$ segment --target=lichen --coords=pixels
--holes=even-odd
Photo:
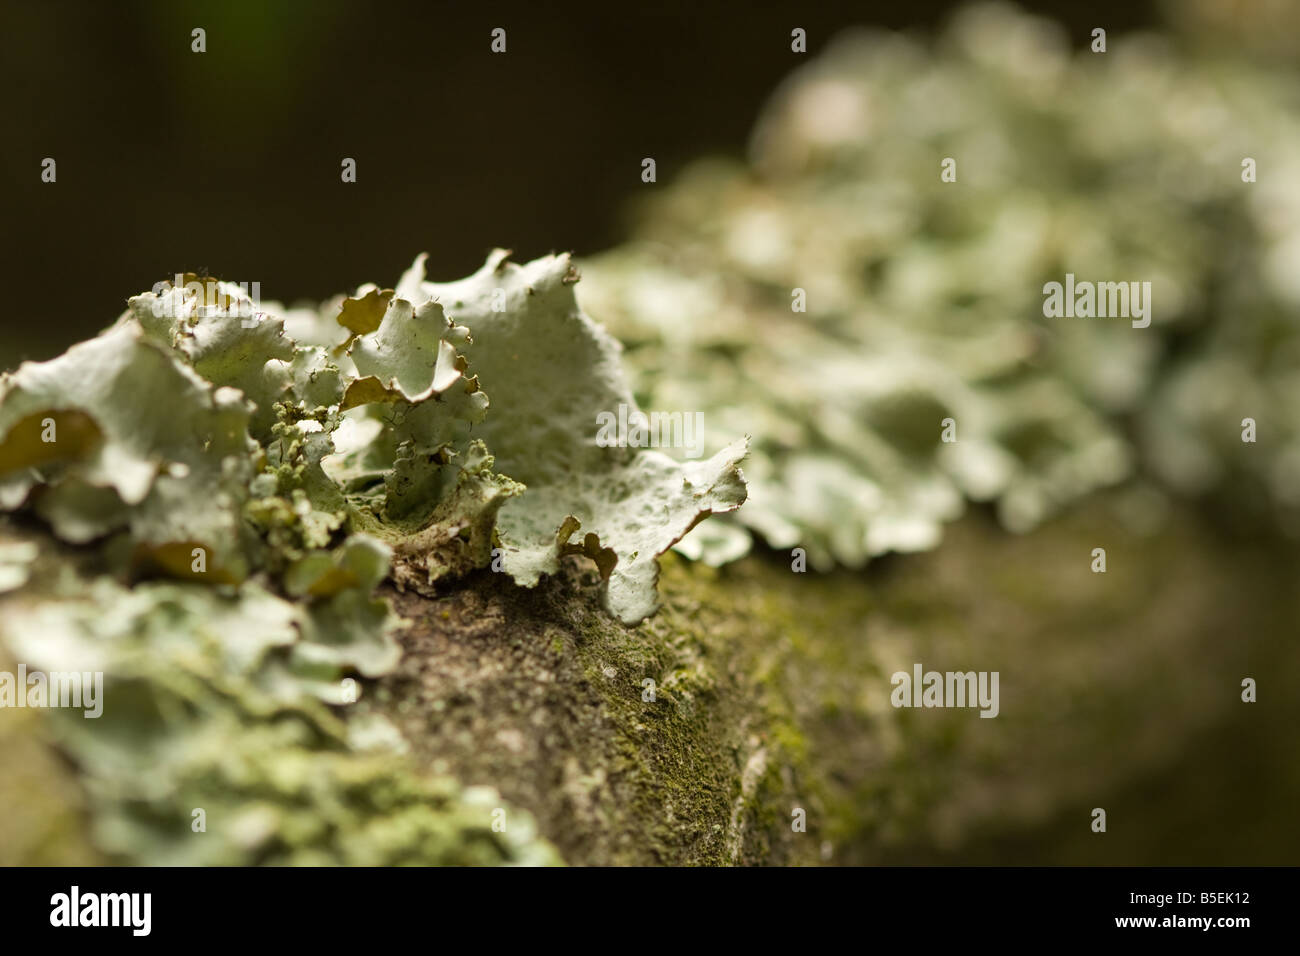
[[[711,446],[752,433],[747,506],[680,546],[690,556],[721,563],[741,556],[754,535],[780,550],[801,547],[816,568],[855,567],[884,552],[930,549],[970,502],[991,502],[1008,529],[1025,532],[1090,493],[1143,472],[1177,495],[1235,488],[1269,522],[1295,522],[1300,484],[1300,421],[1295,393],[1297,273],[1295,157],[1300,140],[1292,70],[1235,56],[1194,54],[1147,34],[1113,38],[1105,56],[1072,50],[1060,26],[1005,5],[983,4],[962,10],[934,42],[885,32],[846,31],[782,85],[755,124],[748,163],[702,159],[642,202],[633,241],[584,262],[586,302],[623,342],[639,393],[648,405],[699,409],[708,417]],[[1069,274],[1090,280],[1151,282],[1150,327],[1134,328],[1126,318],[1044,318],[1042,287]],[[1259,444],[1240,441],[1244,418],[1259,422]],[[1270,169],[1243,183],[1245,155]]]
[[[377,678],[397,665],[399,620],[375,589],[385,578],[427,596],[502,555],[507,576],[533,587],[574,552],[594,559],[606,607],[624,621],[636,623],[655,611],[656,558],[704,518],[743,502],[742,442],[705,462],[680,462],[649,448],[601,448],[592,441],[598,412],[633,400],[621,376],[617,344],[579,310],[572,287],[576,277],[564,256],[517,267],[496,252],[480,274],[444,288],[408,273],[399,292],[366,287],[313,313],[290,315],[301,344],[285,332],[286,319],[255,309],[234,286],[191,274],[134,298],[112,328],[47,363],[27,363],[0,379],[0,507],[17,515],[0,550],[0,591],[7,592],[0,636],[15,658],[37,669],[104,673],[109,700],[104,717],[51,720],[91,794],[97,847],[114,858],[180,862],[535,862],[556,859],[521,811],[505,837],[478,808],[483,794],[405,774],[400,758],[362,754],[334,711],[355,701],[359,678]],[[197,808],[213,811],[211,836],[191,840],[188,817]],[[68,545],[85,546],[87,559],[74,567],[49,557]],[[497,287],[505,290],[502,309],[484,304]],[[50,529],[51,538],[24,524],[33,520]],[[47,571],[32,572],[43,548]]]
[[[384,623],[370,618],[377,554],[355,554],[364,544],[352,542],[340,562],[311,577],[324,604],[286,600],[251,582],[231,592],[192,582],[147,581],[126,587],[95,566],[76,569],[47,537],[7,528],[5,547],[37,549],[32,585],[5,596],[2,634],[9,655],[33,672],[104,674],[97,717],[80,710],[51,709],[44,721],[47,733],[76,764],[85,791],[93,846],[111,860],[156,864],[323,863],[543,863],[559,861],[547,843],[536,838],[527,813],[517,812],[508,831],[495,831],[491,813],[502,803],[491,791],[464,789],[452,779],[413,774],[393,742],[397,736],[372,722],[345,721],[343,712],[321,703],[345,704],[350,686],[335,679],[340,660],[352,661],[361,672],[390,669],[393,659],[375,660],[373,644],[361,651],[348,643],[356,636],[381,634]],[[337,603],[349,595],[363,607]],[[34,862],[29,853],[10,860]]]
[[[1056,28],[1002,6],[967,10],[932,49],[898,36],[848,34],[790,80],[759,119],[750,163],[700,162],[648,206],[634,241],[587,264],[580,308],[567,255],[516,266],[500,251],[460,283],[427,282],[423,257],[391,288],[366,285],[314,307],[256,309],[235,287],[194,274],[135,298],[111,329],[53,359],[0,377],[0,663],[105,674],[104,715],[25,710],[0,733],[5,765],[23,769],[0,788],[3,862],[293,863],[763,863],[995,861],[1017,833],[1048,834],[1054,862],[1170,862],[1150,781],[1184,761],[1236,753],[1241,707],[1207,672],[1294,674],[1300,661],[1278,635],[1295,619],[1293,552],[1222,539],[1169,494],[1236,489],[1232,507],[1293,520],[1300,486],[1293,169],[1300,134],[1285,72],[1131,36],[1102,58],[1071,54]],[[917,660],[961,667],[977,659],[1004,670],[1006,702],[995,733],[968,711],[919,715],[888,707],[888,673]],[[1153,324],[1043,320],[1038,290],[1064,273],[1154,283]],[[601,445],[598,415],[650,407],[703,412],[712,457],[682,461],[654,449]],[[1105,799],[1124,808],[1129,842],[1078,844],[1077,813]],[[1218,794],[1236,817],[1284,819],[1286,788]],[[1274,164],[1257,184],[1238,179],[1240,142]],[[1284,775],[1294,754],[1255,735],[1248,751]],[[1278,862],[1279,847],[1263,836],[1223,860]],[[1089,575],[1084,555],[1102,541],[1123,573]],[[1035,535],[1002,535],[969,502],[991,502],[1003,526]],[[1242,418],[1258,418],[1268,441],[1239,441]],[[907,563],[863,564],[890,551],[928,551]],[[749,503],[738,465],[753,435]],[[957,180],[939,179],[944,156],[957,157]]]
[[[525,587],[558,570],[559,559],[573,548],[568,538],[581,528],[587,532],[582,551],[595,559],[605,579],[605,603],[620,620],[635,624],[655,610],[656,559],[708,515],[735,510],[745,499],[745,487],[738,465],[747,447],[742,435],[705,461],[678,461],[652,448],[602,447],[594,441],[598,414],[637,406],[620,370],[619,344],[579,310],[573,290],[577,277],[567,256],[549,257],[521,267],[508,262],[505,252],[497,251],[477,274],[454,284],[424,282],[423,258],[400,281],[397,293],[424,308],[439,301],[470,328],[474,341],[468,351],[494,402],[507,412],[487,415],[480,432],[502,471],[528,488],[502,505],[497,526],[505,547],[504,570]]]

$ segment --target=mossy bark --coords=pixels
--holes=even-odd
[[[1289,549],[1229,540],[1192,512],[1177,510],[1141,532],[1124,497],[1111,495],[1024,537],[1009,536],[978,511],[959,523],[934,553],[891,557],[862,572],[795,573],[786,555],[760,553],[718,571],[670,556],[663,561],[661,613],[638,628],[624,627],[599,610],[591,567],[575,557],[563,575],[529,591],[481,571],[438,599],[389,591],[406,622],[398,671],[366,686],[355,711],[379,711],[398,725],[416,770],[495,787],[509,807],[527,810],[567,862],[575,864],[788,864],[964,861],[1062,863],[1264,863],[1294,860],[1294,849],[1274,837],[1300,791],[1293,736],[1300,654],[1288,636],[1296,614],[1296,555]],[[32,779],[19,787],[11,776],[2,790],[5,862],[92,861],[77,778],[33,733],[39,718],[27,729],[5,723],[0,758]],[[933,670],[998,670],[1001,713],[988,721],[972,709],[894,709],[889,676],[916,663]],[[1259,703],[1241,702],[1243,677],[1260,682]],[[1089,829],[1095,806],[1109,813],[1105,836]],[[1089,570],[1095,546],[1107,548],[1107,573]]]
[[[757,555],[718,571],[672,558],[664,560],[662,612],[638,630],[622,627],[597,611],[578,573],[530,593],[486,573],[438,602],[398,595],[397,606],[410,621],[401,670],[381,683],[369,703],[396,719],[419,761],[473,783],[487,783],[536,816],[542,833],[573,863],[813,863],[965,859],[1052,862],[1196,862],[1195,846],[1222,862],[1281,860],[1289,850],[1267,837],[1267,820],[1283,819],[1300,786],[1291,743],[1280,729],[1295,706],[1284,679],[1300,673],[1300,657],[1285,636],[1296,617],[1294,554],[1229,540],[1185,510],[1139,533],[1129,498],[1113,495],[1026,537],[1008,536],[978,512],[959,524],[935,553],[890,558],[861,573],[797,574],[783,555]],[[916,663],[938,670],[999,670],[1002,711],[991,721],[970,710],[900,710],[889,705],[889,676]],[[1187,842],[1162,822],[1171,815],[1221,836]],[[1092,808],[1109,808],[1111,837],[1089,840]],[[1240,681],[1251,675],[1269,688],[1258,704],[1242,703]],[[1108,572],[1091,572],[1093,547],[1107,548]],[[1166,792],[1185,785],[1199,788],[1199,801]],[[806,811],[806,833],[794,829],[797,808]]]

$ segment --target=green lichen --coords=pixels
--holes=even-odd
[[[474,336],[468,354],[495,403],[511,413],[487,416],[479,432],[496,456],[497,468],[526,485],[527,491],[503,503],[497,524],[505,548],[504,569],[525,587],[556,571],[574,532],[585,528],[588,540],[581,548],[601,566],[607,607],[622,620],[633,624],[651,615],[655,606],[656,559],[709,514],[734,510],[745,500],[745,487],[738,466],[747,446],[743,440],[732,442],[707,460],[680,462],[650,448],[600,447],[595,440],[598,415],[637,406],[620,370],[619,345],[579,309],[573,290],[578,278],[567,256],[545,258],[521,267],[508,262],[506,253],[497,250],[478,273],[458,283],[440,284],[425,281],[422,258],[400,281],[397,293],[426,308],[441,301]]]
[[[46,728],[61,749],[75,760],[88,803],[94,847],[111,859],[159,864],[318,863],[547,863],[559,858],[531,829],[527,814],[516,812],[509,831],[494,830],[492,812],[502,801],[488,790],[465,790],[452,780],[413,774],[394,745],[395,733],[374,721],[345,721],[320,698],[343,705],[359,690],[332,678],[343,659],[365,672],[390,669],[394,661],[348,644],[354,636],[383,634],[385,621],[366,618],[374,604],[387,617],[387,604],[373,601],[359,609],[339,599],[367,600],[385,555],[358,541],[339,559],[290,576],[319,602],[287,601],[250,582],[231,594],[192,582],[143,582],[127,588],[106,574],[75,571],[47,538],[19,536],[6,542],[6,549],[46,547],[43,567],[37,562],[33,585],[5,597],[2,636],[10,655],[41,673],[101,672],[104,676],[98,717],[73,709],[50,710]]]
[[[399,620],[375,589],[385,579],[427,595],[504,554],[508,575],[532,587],[572,552],[595,559],[609,611],[634,624],[655,611],[656,558],[709,514],[737,507],[745,492],[737,465],[743,442],[708,461],[679,463],[655,450],[595,447],[596,414],[633,400],[621,377],[616,343],[579,310],[568,260],[549,258],[520,268],[497,252],[477,276],[445,289],[408,274],[400,293],[371,287],[292,320],[303,344],[286,334],[286,319],[254,309],[234,286],[194,275],[134,298],[114,326],[49,363],[27,363],[0,379],[0,506],[20,516],[0,554],[0,591],[7,592],[1,637],[13,657],[34,668],[105,674],[106,716],[52,721],[90,791],[96,845],[112,858],[176,862],[537,862],[556,859],[519,811],[501,837],[481,810],[482,794],[407,774],[398,755],[366,755],[333,711],[356,700],[357,678],[376,678],[397,666]],[[87,564],[30,570],[40,548],[57,554],[56,542],[89,547]],[[192,840],[187,817],[201,807],[221,824]],[[33,519],[50,528],[53,539],[16,530]],[[483,300],[501,285],[505,307],[489,311]],[[589,529],[581,546],[569,540],[583,524]]]
[[[6,666],[104,672],[105,715],[27,711],[0,730],[5,765],[24,769],[0,789],[0,845],[10,862],[291,863],[758,863],[998,861],[1013,828],[1049,836],[1059,862],[1169,862],[1156,821],[1172,807],[1143,800],[1154,774],[1238,745],[1215,735],[1246,723],[1209,671],[1295,673],[1295,654],[1272,639],[1295,618],[1293,553],[1225,542],[1165,494],[1233,488],[1269,520],[1294,514],[1300,446],[1295,387],[1295,193],[1285,157],[1300,153],[1290,71],[1182,51],[1146,36],[1116,41],[1107,57],[1073,56],[1056,28],[1001,6],[966,11],[932,49],[898,36],[848,34],[793,78],[759,120],[750,164],[700,163],[648,207],[636,240],[594,262],[581,298],[628,349],[584,314],[568,256],[515,265],[500,251],[462,282],[427,282],[422,257],[392,289],[367,285],[315,307],[256,311],[235,287],[195,275],[133,299],[115,326],[48,363],[26,364],[0,379],[0,565],[0,660]],[[1006,674],[997,735],[969,711],[919,715],[888,707],[888,674],[917,660],[958,668],[991,661]],[[1040,289],[1069,270],[1085,278],[1153,281],[1153,324],[1042,319]],[[654,449],[601,447],[596,421],[640,399],[650,408],[704,412],[712,457],[682,461]],[[1079,846],[1071,820],[1104,799],[1125,807],[1131,841]],[[1280,820],[1289,791],[1242,788],[1230,801],[1234,815]],[[1238,178],[1241,142],[1277,170],[1248,186]],[[911,562],[851,571],[883,552],[931,550],[944,532],[947,545]],[[1090,575],[1083,556],[1102,541],[1121,573]],[[984,500],[1020,538],[999,533],[966,505]],[[1270,767],[1296,765],[1286,746],[1253,743]],[[723,569],[667,558],[660,615],[659,556],[671,547]],[[1264,836],[1238,852],[1271,863],[1280,850]],[[1257,418],[1268,441],[1240,442],[1243,417]],[[750,502],[738,467],[751,434]],[[939,180],[942,157],[958,158],[957,182]],[[788,564],[797,545],[818,575]],[[1139,476],[1120,496],[1098,490]]]
[[[781,86],[755,125],[748,164],[701,160],[643,203],[634,241],[585,263],[586,302],[627,346],[627,362],[646,405],[703,410],[713,445],[752,433],[748,505],[681,546],[691,556],[721,563],[744,554],[753,535],[778,548],[804,547],[815,567],[857,566],[882,553],[930,548],[969,502],[991,502],[1008,529],[1026,532],[1081,497],[1143,471],[1179,494],[1232,487],[1295,525],[1300,455],[1296,394],[1298,251],[1294,157],[1300,146],[1293,68],[1187,51],[1151,35],[1113,37],[1108,53],[1074,52],[1060,27],[1002,4],[966,8],[934,43],[883,32],[847,31]],[[1151,326],[1136,329],[1124,318],[1045,319],[1042,287],[1069,272],[1086,281],[1150,281]],[[1244,155],[1269,168],[1254,183],[1241,181]],[[1259,444],[1241,442],[1243,418],[1259,421]],[[955,159],[955,182],[941,180],[945,158]]]

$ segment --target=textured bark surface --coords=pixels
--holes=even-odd
[[[861,573],[795,574],[785,555],[763,553],[718,571],[671,557],[664,561],[662,612],[639,628],[624,627],[599,610],[591,567],[575,557],[564,576],[529,592],[484,571],[439,599],[389,592],[405,619],[402,664],[394,674],[365,686],[357,711],[382,711],[402,730],[414,768],[498,789],[506,806],[527,810],[569,864],[733,864],[929,862],[1150,863],[1277,863],[1295,860],[1286,822],[1300,792],[1294,737],[1300,656],[1287,636],[1296,617],[1295,554],[1225,539],[1191,513],[1175,512],[1142,534],[1123,496],[1101,499],[1029,536],[1010,537],[979,512],[967,517],[935,553],[890,558]],[[27,712],[3,727],[0,838],[5,862],[93,862],[77,775],[40,736],[40,715]],[[889,705],[889,675],[918,663],[935,670],[1000,670],[1001,714],[987,721],[974,710],[898,710]],[[1240,680],[1250,675],[1260,682],[1259,703],[1241,703]],[[1090,573],[1090,550],[1107,547],[1109,572]],[[1106,835],[1088,829],[1094,806],[1109,813]],[[806,811],[806,833],[791,828],[795,809]]]
[[[599,613],[578,572],[535,592],[522,591],[486,573],[440,601],[398,595],[397,606],[411,621],[400,671],[381,682],[369,702],[396,719],[420,764],[492,787],[536,816],[542,833],[573,863],[725,863],[977,861],[1092,862],[1276,862],[1294,858],[1295,848],[1268,836],[1300,791],[1292,740],[1284,734],[1300,659],[1285,635],[1295,617],[1294,556],[1223,539],[1192,514],[1180,512],[1142,534],[1127,498],[1103,499],[1029,537],[1012,537],[972,514],[935,553],[895,557],[862,573],[798,574],[771,552],[718,571],[670,558],[665,564],[662,613],[640,629],[623,628]],[[895,710],[889,703],[889,675],[916,662],[938,670],[999,669],[1002,713],[987,721],[972,710]],[[1265,688],[1257,705],[1240,702],[1240,680],[1249,675]],[[1090,832],[1091,809],[1105,807],[1113,823],[1105,836]],[[1091,548],[1106,546],[1109,572],[1090,573]],[[791,830],[795,807],[807,812],[807,833]],[[643,700],[646,679],[655,681],[656,701]],[[1179,828],[1202,831],[1189,841]]]

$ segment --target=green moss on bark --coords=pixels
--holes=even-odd
[[[795,574],[784,557],[769,552],[717,570],[675,559],[664,562],[665,608],[638,630],[600,616],[579,570],[552,586],[528,593],[488,573],[439,602],[397,595],[397,605],[414,623],[403,636],[404,664],[380,684],[371,704],[394,719],[412,746],[417,763],[494,787],[536,816],[540,831],[573,863],[866,863],[969,858],[995,862],[1017,832],[1043,832],[1043,844],[1015,844],[1018,861],[1155,863],[1174,848],[1156,837],[1166,806],[1143,795],[1151,780],[1196,778],[1197,762],[1230,760],[1230,751],[1201,752],[1203,742],[1234,728],[1271,753],[1286,754],[1289,745],[1264,733],[1239,698],[1238,673],[1300,673],[1300,661],[1275,640],[1296,610],[1281,582],[1294,573],[1294,557],[1220,539],[1192,513],[1178,511],[1147,531],[1135,531],[1127,494],[1097,501],[1027,538],[1008,536],[983,514],[970,515],[938,553],[897,558],[866,572]],[[894,710],[889,675],[916,662],[938,670],[998,669],[1002,680],[1001,714],[983,721],[974,710]],[[1296,793],[1296,781],[1283,779],[1253,792],[1216,792],[1205,811],[1277,817]],[[1127,834],[1100,847],[1068,838],[1096,805],[1119,811]],[[1278,860],[1282,849],[1263,841],[1243,851],[1255,861]],[[1105,545],[1112,563],[1106,575],[1090,572],[1091,548]],[[791,829],[796,807],[807,811],[807,832]],[[656,681],[656,701],[642,700],[645,679]]]
[[[473,861],[474,832],[491,842],[492,810],[504,809],[507,834],[518,836],[522,810],[536,819],[536,832],[571,864],[787,864],[945,861],[1071,863],[1284,862],[1292,850],[1275,836],[1299,793],[1293,742],[1266,729],[1294,725],[1298,707],[1284,692],[1300,675],[1297,649],[1281,639],[1296,616],[1294,553],[1223,538],[1196,514],[1178,509],[1141,531],[1126,494],[1098,500],[1026,537],[1008,536],[981,512],[966,517],[938,552],[894,558],[863,572],[794,573],[785,555],[766,552],[717,570],[672,557],[664,561],[662,613],[634,629],[601,611],[597,576],[581,558],[570,558],[562,575],[531,591],[485,570],[439,600],[393,591],[388,595],[409,624],[398,635],[404,654],[393,674],[363,684],[359,702],[334,711],[357,728],[377,713],[395,724],[407,747],[349,791],[340,775],[313,800],[292,802],[295,812],[327,836],[320,860],[359,859],[338,849],[362,845],[367,823],[393,808],[381,798],[408,777],[492,786],[500,795],[446,846],[445,860]],[[0,740],[24,748],[25,786],[3,792],[9,820],[24,820],[25,842],[4,844],[13,862],[68,862],[97,857],[85,826],[98,798],[32,727]],[[973,710],[895,710],[889,703],[889,675],[916,662],[935,669],[999,669],[1002,712],[982,721]],[[1182,848],[1164,819],[1189,815],[1182,825],[1223,829],[1200,857]],[[336,786],[373,808],[329,824]],[[211,779],[198,789],[237,808],[257,795]],[[1087,840],[1089,812],[1106,806],[1114,831],[1103,840]],[[1240,703],[1241,676],[1261,680],[1261,703]],[[408,789],[410,810],[439,813],[429,792]],[[1109,572],[1090,573],[1091,548],[1107,547]],[[792,829],[794,809],[806,811],[807,832]],[[318,758],[353,765],[345,751]],[[26,712],[35,727],[46,715]]]

